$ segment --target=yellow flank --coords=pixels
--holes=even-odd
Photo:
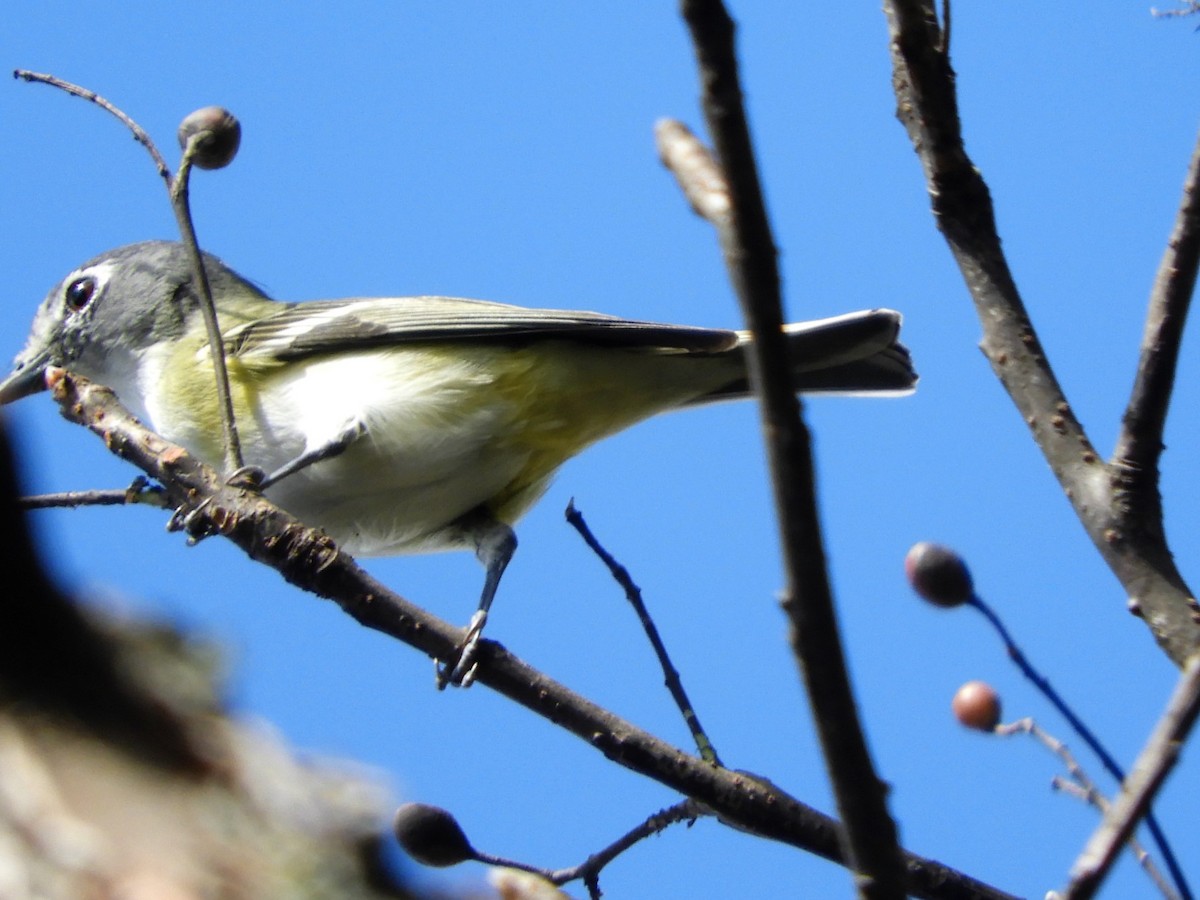
[[[609,347],[543,339],[520,345],[417,343],[307,358],[299,367],[310,373],[302,384],[295,380],[297,367],[252,354],[227,360],[235,411],[249,462],[271,470],[307,448],[279,446],[274,434],[330,434],[345,426],[343,411],[360,416],[367,429],[344,458],[318,462],[302,481],[348,466],[360,474],[342,487],[374,498],[381,509],[393,508],[397,523],[440,525],[482,504],[499,520],[513,524],[544,491],[554,470],[589,445],[650,416],[696,399],[741,374],[740,353],[708,354]],[[188,391],[184,385],[214,385],[206,343],[195,340],[180,342],[162,367],[158,394],[170,408],[148,412],[166,436],[194,449],[203,459],[219,465],[223,457],[221,422],[215,390]],[[334,498],[325,498],[321,508],[291,511],[316,517],[310,522],[339,534],[396,531],[398,546],[418,539],[398,525],[344,521]],[[257,448],[267,458],[255,459],[250,449]],[[269,408],[277,414],[271,421],[263,411]]]
[[[222,416],[216,390],[216,379],[206,339],[188,338],[175,345],[160,374],[157,394],[163,408],[147,410],[151,419],[164,435],[188,447],[203,460],[219,467],[224,459]],[[281,365],[264,366],[265,360],[256,358],[250,366],[233,357],[228,357],[226,365],[235,416],[240,431],[253,427],[259,387],[268,371]]]
[[[497,361],[494,394],[517,410],[515,421],[494,439],[498,446],[519,448],[529,455],[519,475],[486,504],[499,520],[512,523],[542,494],[556,468],[591,444],[655,414],[673,408],[706,393],[729,378],[739,365],[728,357],[692,355],[677,351],[635,350],[547,340],[518,350],[500,350]]]

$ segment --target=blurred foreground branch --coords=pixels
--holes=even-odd
[[[382,837],[388,802],[383,787],[321,763],[302,763],[270,734],[230,719],[221,700],[216,654],[169,627],[114,618],[65,596],[43,570],[20,512],[6,436],[0,429],[0,539],[5,549],[8,585],[0,612],[0,835],[4,897],[74,900],[219,896],[233,900],[278,896],[299,898],[336,896],[359,900],[415,897],[384,864]]]

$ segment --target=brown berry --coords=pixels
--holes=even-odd
[[[181,149],[186,149],[190,140],[196,135],[198,142],[192,158],[194,165],[209,170],[223,168],[233,160],[240,146],[241,128],[238,119],[224,107],[210,106],[196,110],[184,118],[178,129],[178,138]]]
[[[477,854],[453,815],[440,807],[419,803],[405,803],[397,811],[394,821],[394,832],[401,846],[410,857],[424,865],[446,867],[477,858]]]
[[[993,731],[1000,721],[1001,715],[1001,704],[999,696],[991,686],[981,681],[969,681],[961,686],[952,700],[952,710],[957,720],[966,727],[987,732]]]
[[[918,542],[908,551],[904,563],[906,577],[913,588],[922,598],[939,607],[952,608],[970,601],[974,595],[973,583],[969,570],[961,557],[949,547],[929,542]]]

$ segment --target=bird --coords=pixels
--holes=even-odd
[[[562,464],[594,443],[660,412],[751,396],[746,353],[754,338],[746,331],[658,323],[593,312],[528,308],[490,301],[428,296],[278,302],[208,252],[201,255],[216,309],[234,413],[245,457],[266,497],[309,525],[321,528],[346,552],[366,556],[472,549],[486,571],[479,604],[454,658],[439,666],[438,685],[469,683],[479,640],[502,576],[517,547],[514,524],[539,499]],[[0,406],[44,389],[46,367],[61,367],[112,388],[121,403],[163,437],[219,468],[224,456],[221,410],[197,282],[188,248],[174,241],[144,241],[109,250],[76,267],[53,287],[37,309],[27,341],[0,387]],[[882,308],[784,325],[795,392],[901,394],[913,391],[917,380],[909,352],[898,339],[902,315]]]

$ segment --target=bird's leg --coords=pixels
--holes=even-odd
[[[485,568],[485,580],[478,608],[467,627],[466,634],[457,649],[455,658],[437,666],[436,684],[440,691],[450,684],[467,688],[474,681],[475,661],[479,641],[501,578],[515,551],[517,544],[516,536],[511,527],[495,519],[485,510],[477,509],[459,523],[474,542],[477,557]]]
[[[287,477],[320,461],[338,456],[368,431],[362,420],[355,419],[331,439],[316,448],[306,450],[271,473],[263,474],[261,470],[251,466],[244,467],[230,475],[229,482],[233,483],[245,480],[260,491],[265,489]]]

